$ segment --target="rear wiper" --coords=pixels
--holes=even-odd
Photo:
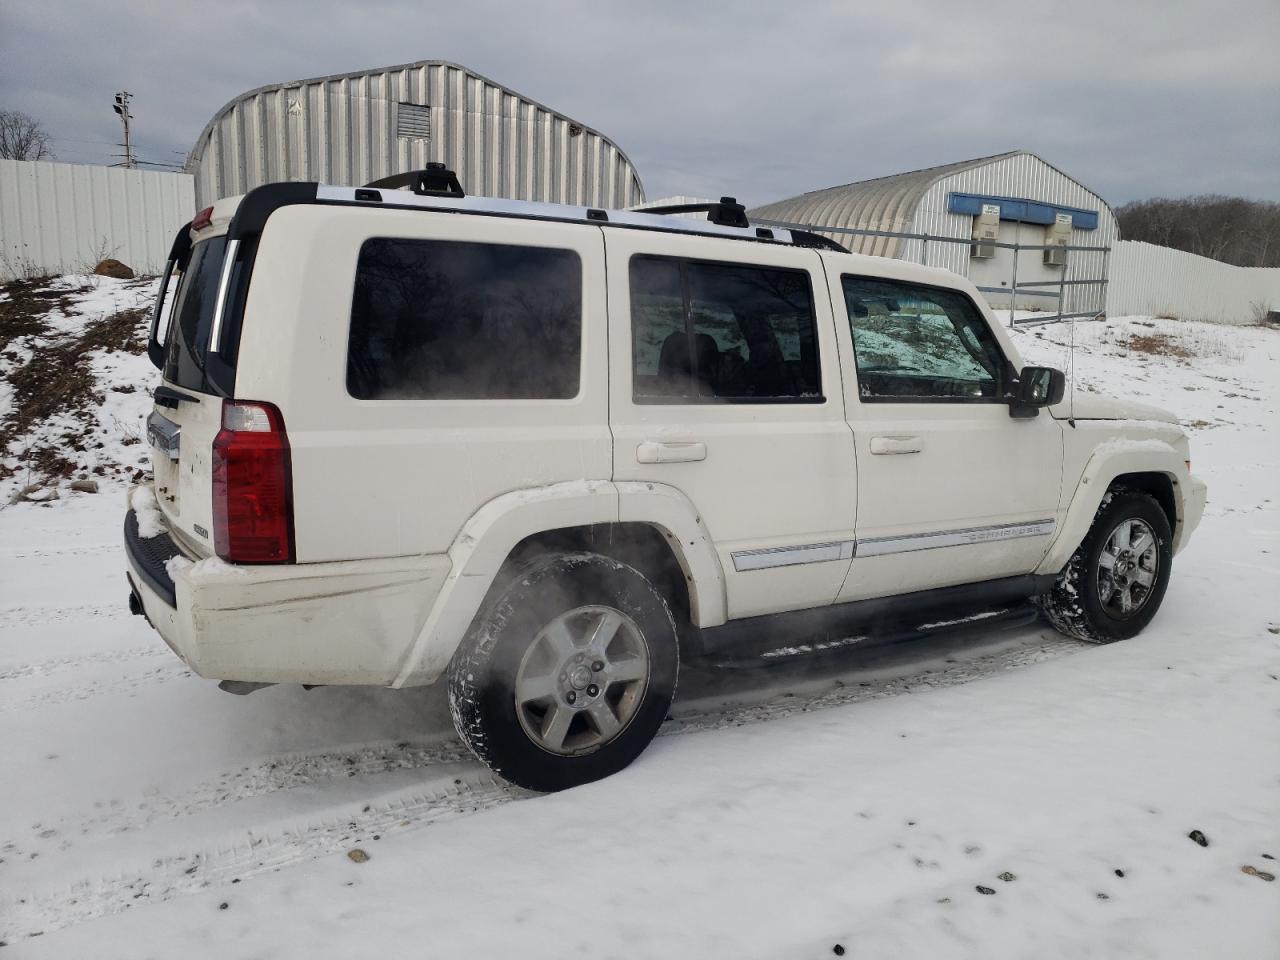
[[[164,385],[157,387],[153,395],[156,405],[175,410],[180,402],[199,402],[199,398],[171,388]]]

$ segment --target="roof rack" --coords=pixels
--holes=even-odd
[[[744,206],[733,197],[724,196],[717,202],[705,202],[686,204],[663,205],[638,209],[636,212],[657,215],[668,215],[686,213],[706,212],[708,221],[718,225],[745,228],[750,226]]]
[[[454,172],[433,161],[425,169],[392,175],[360,187],[346,187],[307,182],[277,182],[263,185],[244,194],[228,228],[228,238],[242,240],[261,233],[267,217],[279,207],[298,204],[378,204],[386,208],[428,210],[451,213],[520,218],[553,222],[593,223],[618,228],[690,234],[848,252],[842,245],[815,233],[783,227],[751,225],[742,205],[731,197],[722,197],[718,203],[697,203],[645,208],[640,210],[594,208],[557,203],[467,196]],[[706,222],[661,215],[706,211]]]

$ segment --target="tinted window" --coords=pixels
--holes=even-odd
[[[630,267],[634,398],[639,402],[712,402],[719,399],[743,402],[823,401],[810,280],[806,271],[645,257],[634,258]]]
[[[171,311],[170,329],[167,334],[164,378],[175,385],[192,390],[202,390],[204,385],[204,364],[226,244],[226,237],[217,237],[194,245],[183,273]]]
[[[855,351],[860,397],[872,400],[969,400],[998,399],[1004,396],[1009,366],[984,319],[968,297],[955,291],[896,282],[845,276],[842,280]]]
[[[375,238],[363,243],[358,261],[349,340],[347,379],[349,393],[356,398],[477,399],[571,398],[578,393],[581,337],[581,260],[571,251],[492,244],[445,241]]]

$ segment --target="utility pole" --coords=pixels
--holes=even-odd
[[[124,158],[121,166],[131,169],[136,167],[136,161],[133,155],[131,144],[130,123],[132,119],[129,109],[129,103],[132,96],[127,90],[116,93],[113,109],[121,118],[124,131]]]

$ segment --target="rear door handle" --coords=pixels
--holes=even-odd
[[[873,455],[886,455],[909,454],[921,452],[923,448],[922,439],[916,436],[875,436],[870,439],[870,450]]]
[[[668,442],[647,440],[640,442],[635,453],[638,463],[664,463],[704,461],[708,452],[704,442]]]

